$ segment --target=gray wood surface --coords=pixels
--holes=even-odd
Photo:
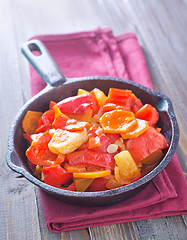
[[[187,177],[187,106],[187,78],[187,0],[181,0],[94,0],[22,0],[0,0],[0,117],[1,121],[0,134],[0,217],[1,221],[0,232],[0,239],[14,240],[35,239],[76,239],[80,240],[97,239],[182,239],[187,239],[187,232],[186,228],[187,220],[186,216],[167,217],[130,223],[111,225],[66,232],[59,234],[49,232],[46,227],[38,189],[18,174],[10,170],[5,163],[9,127],[15,115],[20,108],[30,97],[30,89],[28,64],[20,52],[20,47],[30,36],[38,34],[54,34],[75,32],[100,28],[111,27],[115,35],[127,32],[133,32],[137,34],[144,51],[155,88],[170,97],[173,103],[180,129],[180,140],[177,152],[184,173]]]

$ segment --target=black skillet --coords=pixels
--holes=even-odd
[[[29,61],[38,72],[47,84],[45,88],[26,103],[17,114],[11,126],[9,134],[7,158],[7,163],[10,168],[24,176],[28,180],[53,196],[61,200],[72,204],[76,204],[86,206],[92,206],[107,205],[121,201],[130,197],[136,194],[141,190],[157,175],[167,166],[176,150],[179,138],[179,129],[172,105],[171,100],[162,94],[147,88],[139,84],[123,79],[112,77],[101,77],[97,76],[91,77],[73,78],[69,79],[64,76],[61,72],[44,45],[39,40],[32,40],[23,44],[22,52]],[[89,91],[95,88],[99,88],[107,94],[110,87],[124,89],[131,89],[136,96],[142,100],[143,104],[148,103],[154,106],[159,113],[158,127],[162,128],[162,132],[166,138],[169,147],[164,152],[164,157],[156,168],[136,182],[130,184],[116,189],[98,192],[82,192],[84,193],[64,190],[50,186],[42,182],[33,176],[31,171],[29,168],[27,159],[25,155],[26,148],[28,147],[26,141],[23,137],[22,121],[24,116],[28,110],[39,111],[46,111],[48,108],[50,100],[57,102],[67,97],[76,95],[79,88],[81,88]],[[32,51],[36,51],[40,52],[40,56],[36,56]]]

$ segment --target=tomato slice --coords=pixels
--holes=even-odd
[[[44,181],[45,183],[55,187],[58,187],[69,182],[72,178],[72,174],[67,172],[67,171],[60,166],[58,165],[52,165],[54,166],[47,167],[42,169],[42,171],[44,175]]]
[[[138,110],[135,115],[136,118],[142,119],[147,121],[150,127],[151,126],[152,126],[157,123],[158,119],[159,119],[159,115],[157,111],[153,106],[149,104],[146,104]]]
[[[163,149],[167,147],[167,143],[165,137],[160,133],[153,127],[151,127],[138,137],[127,140],[126,145],[127,150],[129,151],[133,158],[136,163],[137,163],[155,151]]]
[[[91,151],[86,149],[84,150],[83,150],[67,154],[67,159],[70,165],[79,165],[90,166],[94,166],[108,169],[113,170],[115,165],[115,162],[112,154],[97,152]]]

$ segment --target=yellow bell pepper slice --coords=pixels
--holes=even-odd
[[[84,192],[89,186],[93,181],[95,179],[83,178],[74,178],[74,182],[76,187],[76,191],[80,192]]]
[[[107,188],[110,189],[114,189],[122,186],[124,185],[120,183],[115,179],[110,179],[106,185]]]
[[[76,178],[88,178],[93,179],[102,177],[109,176],[111,174],[111,170],[102,170],[104,171],[100,171],[88,172],[90,171],[79,173],[73,173],[73,177]]]
[[[90,92],[94,94],[100,106],[103,106],[106,102],[108,98],[104,93],[104,92],[97,88],[95,88]]]
[[[120,174],[119,167],[115,166],[114,173],[116,181],[122,186],[122,185],[126,185],[131,183],[131,181],[127,179],[124,179]]]
[[[27,113],[26,113],[22,122],[22,127],[25,133],[29,134],[30,135],[34,133],[37,127],[38,121],[42,115],[44,113],[40,112],[32,111],[27,111]]]
[[[77,95],[85,94],[89,94],[91,93],[83,89],[78,89]]]
[[[135,179],[137,180],[140,176],[141,178],[141,174],[139,170],[139,169],[136,164],[129,152],[130,151],[124,150],[126,151],[122,151],[114,156],[114,158],[119,169],[119,173],[121,177],[125,180],[130,180],[130,181]]]
[[[53,109],[55,113],[55,119],[62,115],[62,113],[60,109],[59,109],[57,105],[56,104],[53,108]]]
[[[160,161],[162,159],[163,155],[163,154],[162,150],[157,150],[159,151],[156,151],[152,153],[142,160],[141,163],[148,165],[151,165],[155,163]]]

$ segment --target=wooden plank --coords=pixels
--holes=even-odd
[[[141,33],[145,48],[147,51],[147,57],[154,82],[158,90],[169,96],[172,101],[179,124],[181,134],[179,144],[177,151],[181,165],[186,176],[187,172],[186,158],[187,152],[186,153],[187,136],[187,124],[185,120],[187,117],[187,107],[186,90],[187,86],[186,77],[187,71],[185,66],[186,62],[186,57],[184,53],[186,46],[186,42],[183,34],[177,29],[181,29],[181,23],[184,17],[181,16],[181,6],[176,0],[174,5],[170,5],[169,9],[173,9],[169,13],[167,6],[167,1],[145,1],[144,3],[136,1],[130,1],[127,6],[132,15],[133,20],[137,25],[138,28]],[[176,79],[180,79],[180,84],[176,84]],[[175,18],[171,15],[175,10]],[[178,21],[174,21],[177,17]],[[158,22],[160,18],[162,22]]]
[[[174,56],[173,56],[172,61],[168,64],[165,58],[169,54],[173,54],[172,49],[173,49],[169,41],[169,35],[167,40],[167,44],[160,40],[157,46],[157,36],[164,38],[164,32],[162,32],[158,26],[158,24],[164,24],[157,21],[164,18],[160,16],[155,17],[153,20],[150,16],[155,10],[156,6],[152,7],[150,2],[146,1],[146,3],[139,2],[135,1],[133,3],[129,1],[130,2],[126,2],[126,8],[122,8],[118,1],[118,11],[121,12],[120,16],[125,15],[127,10],[136,25],[136,32],[140,40],[143,47],[144,52],[146,56],[152,79],[154,83],[155,88],[163,92],[168,94],[167,85],[171,85],[170,84],[171,75],[169,79],[165,75],[170,72],[170,64],[175,65]],[[169,235],[170,239],[181,239],[185,238],[186,234],[186,226],[182,220],[182,217],[178,216],[179,217],[172,217],[149,220],[126,224],[121,226],[128,226],[126,231],[123,230],[123,234],[127,232],[131,234],[126,234],[124,239],[134,239],[139,235],[140,238],[147,239],[163,239]],[[182,92],[184,100],[185,98],[184,92],[181,88],[185,87],[182,85],[176,87],[175,84],[175,73],[174,77],[172,74],[172,85],[169,90],[170,90],[169,96],[172,96],[172,100],[176,106],[184,102],[175,96],[174,92],[177,91],[178,97]],[[186,140],[184,141],[184,137],[186,139],[186,132],[182,139],[184,142],[183,148],[179,147],[180,151],[179,157],[184,171],[186,171],[186,154],[184,146],[186,146]],[[183,111],[181,115],[178,114],[182,112],[177,113],[179,119],[183,118],[186,113],[186,101],[183,105]],[[141,21],[149,10],[151,12],[147,14],[147,18],[143,25]],[[153,2],[156,4],[158,4],[156,13],[160,13],[160,3]],[[171,27],[174,23],[166,21],[165,25]],[[155,30],[155,25],[157,25],[157,31],[155,35],[153,39],[152,35]],[[163,48],[167,45],[165,52],[166,56],[160,53],[165,49]],[[92,230],[98,238],[98,231],[94,229]],[[129,229],[135,229],[136,236],[132,235],[132,230]],[[165,64],[166,68],[162,71],[162,65]],[[186,83],[184,78],[187,74],[183,74],[183,82]],[[177,218],[178,228],[174,227],[176,222]],[[110,235],[112,226],[108,226]],[[177,26],[175,30],[178,35],[177,29],[181,26]],[[183,48],[185,48],[187,44],[183,43]],[[163,78],[164,78],[166,82],[163,86]],[[161,226],[166,226],[170,226],[169,229]],[[164,13],[166,13],[167,9],[163,9]],[[152,47],[155,42],[156,47]],[[154,55],[150,52],[153,50]],[[144,8],[143,12],[140,8]],[[171,20],[171,16],[167,18]],[[160,48],[160,44],[164,45]],[[162,55],[158,59],[158,55]],[[180,65],[180,60],[177,64]],[[147,35],[149,32],[151,36]],[[175,4],[173,7],[176,8]],[[115,235],[119,236],[118,233]],[[163,8],[166,6],[162,6]]]
[[[57,239],[65,240],[78,239],[85,240],[89,239],[89,234],[87,230],[88,229],[83,229],[79,230],[69,231],[63,232],[59,234],[60,233],[53,233],[49,231],[48,230],[46,226],[46,225],[42,208],[42,205],[40,196],[38,188],[35,187],[35,192],[37,201],[39,221],[40,226],[41,230],[41,236],[45,236],[45,240],[49,239],[52,240],[52,239],[59,240]]]
[[[18,56],[17,53],[17,49],[15,43],[15,35],[14,30],[12,27],[12,20],[11,18],[9,1],[0,1],[0,7],[1,11],[0,18],[0,32],[1,30],[0,39],[1,50],[0,59],[0,78],[1,82],[0,93],[0,114],[1,118],[0,139],[0,175],[1,179],[0,183],[1,193],[0,197],[1,213],[1,239],[40,239],[40,230],[38,222],[36,201],[32,184],[23,178],[20,178],[18,174],[13,172],[6,166],[5,161],[7,146],[8,130],[13,118],[23,103],[22,90],[22,86],[20,80],[20,76],[17,61]]]

